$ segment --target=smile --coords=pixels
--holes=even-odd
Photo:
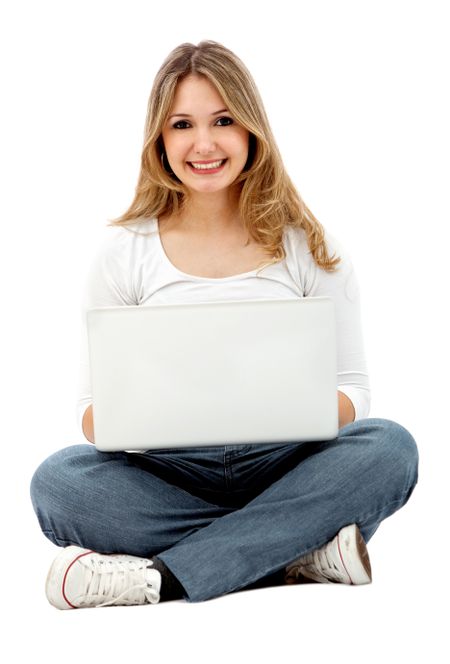
[[[224,159],[222,160],[218,160],[213,162],[205,163],[199,163],[187,162],[192,169],[196,171],[218,172],[223,166],[228,159]]]

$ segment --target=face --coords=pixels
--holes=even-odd
[[[193,193],[210,193],[222,191],[229,188],[244,168],[248,156],[249,132],[235,121],[213,84],[203,76],[189,75],[178,84],[171,110],[162,132],[162,136],[168,161],[172,170],[182,183]]]

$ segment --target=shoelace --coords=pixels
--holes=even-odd
[[[311,576],[317,580],[320,575],[331,581],[341,582],[343,577],[342,573],[333,560],[332,552],[330,545],[321,549],[316,550],[308,554],[302,559],[301,564],[289,567],[289,577],[299,578],[303,571],[308,572]]]
[[[342,581],[343,576],[341,571],[334,562],[330,547],[328,546],[320,550],[315,551],[311,553],[311,559],[307,561],[305,566],[309,567],[310,565],[315,569],[311,571],[317,571],[322,575],[329,580],[338,582]]]
[[[93,556],[86,556],[83,561],[86,568],[85,573],[86,586],[83,591],[83,598],[79,604],[83,606],[93,606],[102,607],[115,604],[125,599],[127,604],[157,603],[160,598],[158,591],[149,582],[146,578],[145,573],[147,566],[145,560],[140,561],[119,559],[112,556],[99,559]],[[100,599],[106,600],[99,604]]]

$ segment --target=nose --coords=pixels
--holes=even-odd
[[[195,137],[194,148],[195,153],[202,155],[211,153],[216,150],[216,145],[212,135],[208,128],[203,129],[199,128],[196,133]]]

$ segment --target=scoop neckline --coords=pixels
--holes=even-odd
[[[154,220],[158,242],[159,249],[165,262],[169,265],[171,269],[184,276],[194,280],[218,282],[227,281],[254,275],[258,272],[258,267],[250,271],[226,277],[203,277],[184,272],[174,265],[167,255],[161,239],[159,227],[159,220],[156,216]]]

